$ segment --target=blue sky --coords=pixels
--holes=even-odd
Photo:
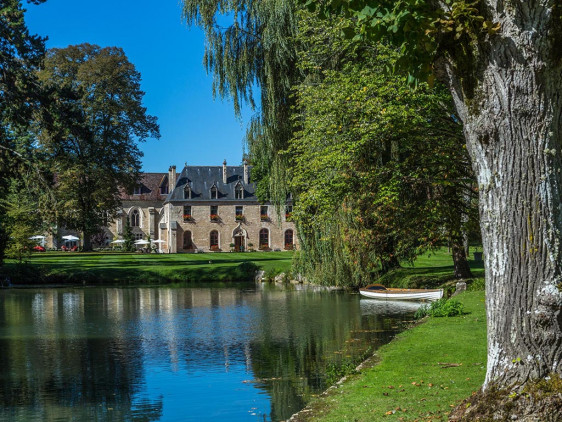
[[[220,165],[225,158],[230,166],[240,164],[243,151],[244,128],[252,113],[248,107],[244,108],[242,121],[235,118],[231,101],[212,98],[212,75],[207,75],[202,63],[204,44],[203,32],[196,28],[189,28],[182,19],[180,0],[161,0],[157,1],[139,0],[49,0],[40,6],[24,4],[27,9],[26,19],[30,32],[49,37],[47,47],[62,47],[86,42],[103,46],[113,46],[122,47],[129,59],[142,75],[142,88],[145,92],[144,104],[148,109],[148,113],[158,117],[161,134],[161,140],[149,140],[140,146],[145,155],[143,159],[143,170],[149,172],[165,172],[172,163],[181,168],[185,162],[192,165]]]

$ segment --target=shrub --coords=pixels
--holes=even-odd
[[[451,317],[461,315],[465,312],[462,304],[456,300],[448,300],[445,298],[443,298],[430,304],[424,304],[418,309],[414,315],[414,319],[418,320],[428,315],[435,317]]]
[[[422,304],[417,310],[414,315],[414,319],[417,320],[421,319],[428,315],[429,305],[426,304]]]
[[[446,298],[442,298],[434,302],[428,307],[427,314],[434,317],[449,317],[461,315],[464,313],[463,305],[458,301],[454,299],[448,300]]]
[[[351,361],[347,360],[338,364],[334,363],[328,364],[325,370],[326,380],[326,385],[333,385],[338,381],[345,376],[356,374],[358,373],[356,369],[356,364]]]
[[[259,269],[258,265],[251,261],[241,262],[235,269],[236,274],[235,276],[236,280],[253,280],[255,274]]]
[[[467,289],[469,291],[484,291],[485,289],[485,280],[482,276],[481,278],[477,278],[473,280],[468,284]]]

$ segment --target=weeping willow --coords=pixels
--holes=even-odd
[[[290,117],[292,104],[291,89],[300,79],[300,72],[296,64],[297,58],[295,38],[297,30],[294,2],[285,0],[183,0],[183,16],[189,25],[196,25],[203,29],[206,39],[204,62],[207,71],[213,75],[213,95],[232,98],[235,112],[239,117],[242,105],[246,104],[256,111],[247,130],[246,137],[250,160],[253,166],[252,176],[257,185],[258,196],[278,204],[284,203],[287,196],[287,158],[278,153],[286,148],[292,133]],[[259,87],[259,104],[255,91]]]

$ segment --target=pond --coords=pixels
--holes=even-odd
[[[361,358],[365,352],[389,341],[403,326],[400,321],[411,320],[414,310],[406,304],[397,308],[347,293],[275,289],[252,284],[209,285],[205,287],[177,288],[119,288],[19,289],[0,290],[0,421],[108,421],[185,421],[189,420],[268,421],[284,420],[304,407],[313,395],[322,392],[338,373],[338,368]]]

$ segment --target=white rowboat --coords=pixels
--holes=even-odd
[[[379,284],[373,284],[360,289],[360,294],[368,298],[387,300],[405,300],[434,301],[443,297],[443,289],[409,289],[387,288]]]

